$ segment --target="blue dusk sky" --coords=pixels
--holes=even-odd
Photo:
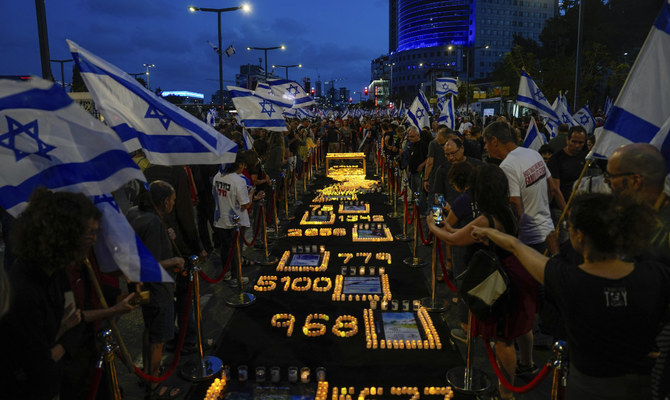
[[[203,0],[183,1],[162,0],[45,0],[51,59],[71,59],[65,39],[69,39],[129,73],[145,72],[144,63],[157,65],[150,72],[150,87],[165,90],[187,90],[204,93],[206,103],[218,87],[218,56],[206,41],[217,44],[217,14],[212,12],[189,12],[188,6],[222,8],[238,6],[243,2]],[[360,90],[370,82],[370,61],[388,51],[388,0],[340,0],[336,1],[314,0],[248,0],[252,12],[245,14],[241,10],[222,13],[222,47],[234,46],[236,53],[229,58],[223,56],[223,72],[224,86],[233,84],[240,65],[258,64],[264,53],[257,50],[247,51],[246,47],[268,47],[286,45],[286,50],[268,51],[268,70],[274,64],[286,65],[303,64],[303,69],[289,68],[289,78],[301,82],[306,75],[314,83],[320,75],[321,81],[336,80],[335,87],[347,87],[352,93]],[[0,75],[41,75],[40,55],[34,1],[5,1],[0,8],[4,17],[0,29]],[[56,80],[61,80],[60,65],[52,62],[52,72]],[[65,65],[65,81],[70,84],[72,63]],[[286,75],[283,67],[275,71],[281,78]]]

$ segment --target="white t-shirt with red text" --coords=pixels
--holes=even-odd
[[[231,173],[223,174],[220,172],[213,177],[213,191],[215,202],[215,211],[214,226],[219,228],[228,229],[234,228],[233,215],[239,215],[239,223],[241,227],[250,227],[249,215],[247,210],[242,210],[241,206],[250,203],[248,194],[247,181],[243,175],[235,173]]]
[[[551,175],[542,157],[537,151],[522,147],[518,147],[509,153],[501,163],[500,167],[505,173],[508,180],[510,197],[521,197],[522,213],[519,229],[519,239],[526,244],[533,244],[544,242],[547,236],[554,228],[551,216],[549,204],[548,179]]]

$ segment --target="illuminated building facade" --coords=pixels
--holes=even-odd
[[[389,0],[389,74],[383,78],[391,80],[390,89],[393,97],[399,97],[411,101],[421,86],[428,95],[432,94],[432,83],[435,78],[445,76],[458,76],[462,81],[466,80],[468,70],[471,80],[486,79],[504,55],[512,47],[514,34],[537,41],[547,19],[554,17],[557,7],[555,0]]]

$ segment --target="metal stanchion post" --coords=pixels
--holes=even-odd
[[[218,357],[205,355],[203,350],[202,339],[201,320],[202,316],[201,311],[199,287],[199,257],[193,254],[189,259],[187,270],[189,274],[189,278],[193,285],[193,295],[192,297],[196,335],[197,346],[199,351],[199,359],[188,362],[182,367],[181,372],[182,376],[192,381],[200,381],[209,379],[220,372],[222,368],[222,361]]]
[[[393,183],[395,179],[394,176],[393,162],[391,161],[390,161],[387,166],[386,192],[384,194],[389,198],[383,203],[386,205],[392,205],[392,197]]]
[[[288,190],[289,192],[288,183],[288,174],[286,169],[283,169],[282,172],[283,183],[284,207],[285,215],[280,218],[283,221],[289,221],[294,219],[295,217],[289,214],[288,207]]]
[[[96,364],[96,368],[104,368],[108,384],[108,389],[110,393],[109,399],[117,400],[121,400],[122,397],[119,385],[118,376],[114,360],[114,354],[118,347],[114,341],[113,335],[111,330],[104,330],[97,335],[103,344],[100,357]]]
[[[399,185],[400,176],[399,169],[397,166],[395,169],[395,178],[393,181],[393,188],[392,199],[393,211],[386,215],[390,218],[398,218],[402,216],[398,211],[397,208],[397,200],[398,192],[397,188]]]
[[[409,237],[406,232],[407,228],[407,210],[408,208],[406,202],[407,198],[405,195],[405,201],[403,213],[403,219],[402,223],[403,229],[402,234],[396,234],[395,237],[396,240],[404,242],[407,242],[412,240],[413,239]],[[403,178],[404,187],[403,191],[408,189],[408,180],[407,178]]]
[[[554,373],[552,381],[551,400],[562,400],[562,390],[566,385],[566,374],[567,364],[564,358],[567,351],[567,345],[565,341],[556,341],[553,347],[553,350],[555,354],[555,359],[551,361],[551,365],[554,369]]]
[[[303,195],[307,193],[307,186],[308,174],[305,167],[309,167],[310,156],[308,152],[308,154],[307,159],[303,161],[302,184],[303,182]]]
[[[297,206],[302,205],[302,201],[298,200],[297,178],[298,174],[297,173],[297,161],[293,166],[293,174],[292,172],[293,179],[294,197],[293,202],[294,206]]]
[[[279,260],[273,256],[270,258],[268,247],[267,226],[266,222],[265,199],[260,199],[261,205],[261,216],[263,225],[264,245],[264,258],[256,260],[255,259],[255,263],[264,266],[270,266],[275,264]]]
[[[417,256],[417,246],[419,238],[418,235],[418,230],[420,227],[418,222],[420,217],[418,210],[419,197],[419,193],[415,191],[414,196],[414,200],[416,208],[414,210],[414,231],[413,256],[405,259],[403,263],[411,267],[423,267],[427,265],[426,261]]]
[[[491,382],[488,376],[482,371],[472,367],[473,349],[473,343],[474,339],[473,332],[473,315],[469,311],[468,322],[468,328],[466,344],[466,363],[465,367],[461,366],[450,369],[446,375],[448,383],[453,387],[455,391],[468,394],[480,394],[489,389]]]
[[[253,294],[244,291],[244,286],[242,268],[242,258],[239,241],[241,232],[239,222],[239,216],[235,215],[233,217],[233,221],[236,227],[237,235],[237,239],[235,244],[237,257],[238,281],[239,293],[230,296],[226,301],[229,306],[236,307],[240,307],[249,305],[255,302],[256,298]]]
[[[272,197],[273,215],[275,228],[274,234],[270,238],[274,240],[280,239],[284,237],[279,230],[279,221],[277,208],[276,187],[276,179],[271,179]]]
[[[436,276],[437,254],[437,246],[441,244],[439,244],[437,238],[434,238],[433,243],[432,253],[431,274],[432,275],[431,282],[431,297],[421,298],[421,305],[429,312],[441,312],[446,310],[448,303],[446,299],[438,299],[436,293]]]

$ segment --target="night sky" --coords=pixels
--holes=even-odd
[[[204,93],[207,103],[218,86],[218,56],[206,41],[217,44],[217,14],[210,12],[189,12],[188,6],[219,8],[238,6],[243,2],[203,0],[184,1],[160,0],[45,0],[51,59],[70,59],[71,55],[65,42],[67,38],[129,73],[145,72],[144,63],[157,65],[150,72],[150,87],[165,90],[188,90]],[[347,87],[352,93],[360,90],[370,82],[370,60],[388,52],[388,0],[340,0],[336,1],[314,0],[248,0],[252,12],[246,14],[239,10],[222,14],[222,47],[234,46],[237,52],[229,58],[223,57],[223,85],[234,85],[235,75],[243,64],[258,64],[264,53],[257,50],[247,51],[246,46],[267,47],[286,45],[286,50],[268,51],[268,69],[272,70],[271,64],[303,64],[303,69],[289,68],[289,78],[301,82],[303,77],[310,77],[313,84],[320,75],[321,81],[337,79],[336,87]],[[41,75],[40,57],[34,1],[4,1],[0,9],[4,18],[0,28],[0,75]],[[56,80],[61,80],[60,65],[52,62],[52,71]],[[66,63],[65,81],[70,84],[72,63]],[[282,67],[274,72],[282,78],[285,73]]]

